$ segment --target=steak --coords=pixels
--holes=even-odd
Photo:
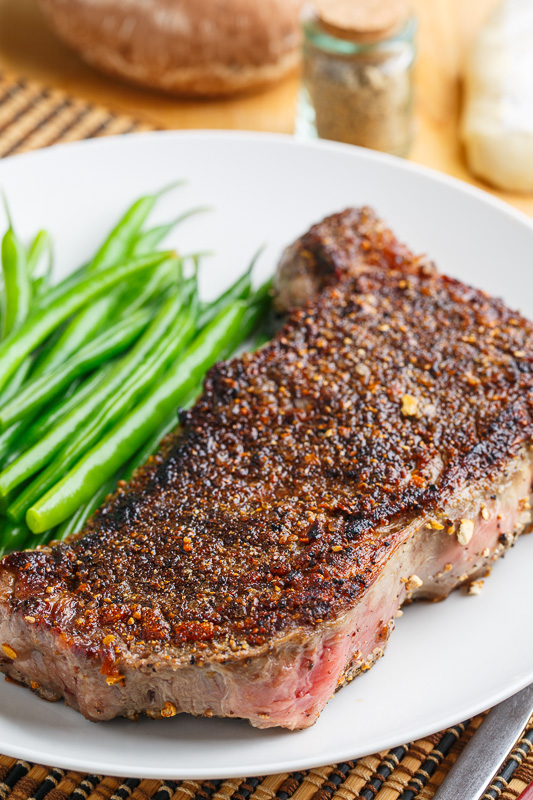
[[[203,395],[192,409],[181,413],[181,427],[164,441],[160,451],[92,517],[84,531],[63,544],[7,555],[0,564],[0,669],[49,700],[61,698],[92,720],[107,720],[118,715],[168,717],[180,712],[246,718],[256,727],[303,728],[313,724],[335,690],[372,666],[383,653],[401,605],[415,598],[443,599],[456,586],[478,579],[530,523],[533,414],[533,325],[499,301],[431,269],[387,234],[386,249],[363,248],[362,219],[376,243],[387,229],[368,212],[351,211],[326,221],[307,249],[314,282],[321,271],[328,276],[318,296],[290,314],[277,337],[257,351],[214,366],[207,375]],[[337,226],[351,228],[353,248],[347,260],[345,240],[327,234]],[[291,251],[301,273],[301,240]],[[317,268],[324,237],[330,249]],[[282,265],[286,278],[292,262],[286,252]],[[305,299],[289,292],[293,305]]]
[[[327,287],[338,283],[341,279],[368,269],[391,269],[413,272],[423,269],[429,272],[436,268],[425,256],[415,256],[404,244],[400,243],[380,218],[368,207],[358,208],[349,208],[340,213],[332,215],[312,226],[308,232],[286,248],[281,258],[275,278],[275,304],[278,310],[283,312],[305,304]]]

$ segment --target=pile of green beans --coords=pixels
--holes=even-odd
[[[168,223],[144,228],[149,215],[166,189],[137,199],[113,228],[92,259],[52,286],[52,248],[49,234],[41,229],[27,246],[17,235],[6,205],[9,226],[1,242],[2,283],[0,293],[0,556],[16,549],[39,546],[77,533],[106,497],[156,450],[161,439],[177,425],[177,409],[191,404],[199,394],[205,372],[214,362],[235,352],[265,323],[270,303],[270,281],[253,292],[251,273],[259,252],[244,273],[211,303],[199,303],[196,271],[202,252],[185,257],[158,248],[176,226],[205,208],[189,209]]]

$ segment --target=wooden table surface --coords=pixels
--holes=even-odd
[[[34,0],[0,0],[0,68],[24,77],[36,79],[50,86],[65,89],[79,97],[106,105],[114,110],[122,110],[169,128],[236,128],[290,133],[293,129],[298,77],[293,76],[274,88],[256,95],[232,100],[201,102],[183,100],[136,88],[99,74],[66,48],[49,30]],[[416,116],[416,134],[410,157],[412,161],[427,165],[483,187],[467,172],[458,135],[458,123],[461,99],[461,71],[465,51],[474,32],[494,4],[494,0],[413,0],[419,19]],[[493,192],[533,217],[533,196]]]

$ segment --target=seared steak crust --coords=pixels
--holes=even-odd
[[[193,409],[181,414],[182,427],[166,439],[160,452],[106,503],[78,536],[61,545],[9,555],[0,562],[0,669],[52,700],[62,696],[92,720],[120,715],[171,716],[179,711],[246,717],[256,726],[304,727],[313,723],[335,688],[369,667],[382,654],[400,604],[416,595],[440,599],[462,582],[480,576],[531,521],[529,498],[533,473],[533,325],[487,295],[436,273],[406,250],[368,210],[346,212],[328,220],[307,240],[311,253],[323,252],[322,261],[309,259],[301,239],[292,249],[298,271],[307,258],[315,284],[317,263],[331,279],[331,264],[344,278],[290,318],[275,339],[257,352],[213,367],[206,380],[204,394]]]
[[[294,314],[279,336],[257,353],[216,366],[208,376],[203,397],[192,410],[183,414],[184,430],[171,437],[162,451],[94,517],[83,537],[46,551],[17,553],[3,559],[2,567],[18,576],[11,608],[33,617],[91,655],[106,655],[110,671],[114,664],[113,635],[125,641],[129,649],[180,647],[190,660],[204,655],[207,645],[222,655],[265,643],[272,637],[338,617],[375,581],[404,527],[420,513],[440,517],[453,492],[470,482],[489,481],[527,444],[532,432],[532,326],[496,300],[447,277],[378,272],[358,276],[325,293],[316,304]],[[48,603],[49,594],[64,598],[60,604]]]
[[[276,274],[276,305],[279,311],[283,311],[302,306],[327,287],[337,283],[346,277],[368,269],[401,270],[405,272],[417,271],[422,267],[429,272],[435,269],[426,256],[416,256],[398,240],[382,220],[378,218],[372,208],[350,208],[330,216],[312,226],[310,230],[285,249]]]

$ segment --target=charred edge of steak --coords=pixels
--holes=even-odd
[[[281,313],[306,304],[327,287],[366,269],[399,270],[406,272],[417,272],[422,268],[429,273],[434,271],[434,266],[426,256],[416,256],[403,244],[399,242],[395,236],[369,207],[349,208],[342,212],[332,215],[312,226],[310,230],[284,250],[275,278],[275,308]]]
[[[213,653],[191,665],[176,659],[133,659],[124,652],[120,676],[108,677],[96,663],[22,613],[2,617],[1,609],[8,602],[14,578],[5,578],[0,596],[0,637],[4,651],[0,655],[0,669],[49,701],[64,696],[65,701],[94,721],[120,715],[133,719],[143,712],[152,717],[167,717],[182,712],[203,716],[247,717],[254,726],[263,728],[280,725],[294,730],[312,725],[333,692],[370,668],[383,654],[401,604],[417,598],[442,599],[458,586],[488,574],[491,564],[513,545],[517,535],[531,527],[530,495],[533,472],[533,457],[528,450],[506,465],[497,483],[474,487],[456,497],[446,528],[427,515],[409,526],[376,582],[353,608],[334,622],[321,625],[312,635],[302,629],[245,654],[237,652],[232,659],[213,660]]]

